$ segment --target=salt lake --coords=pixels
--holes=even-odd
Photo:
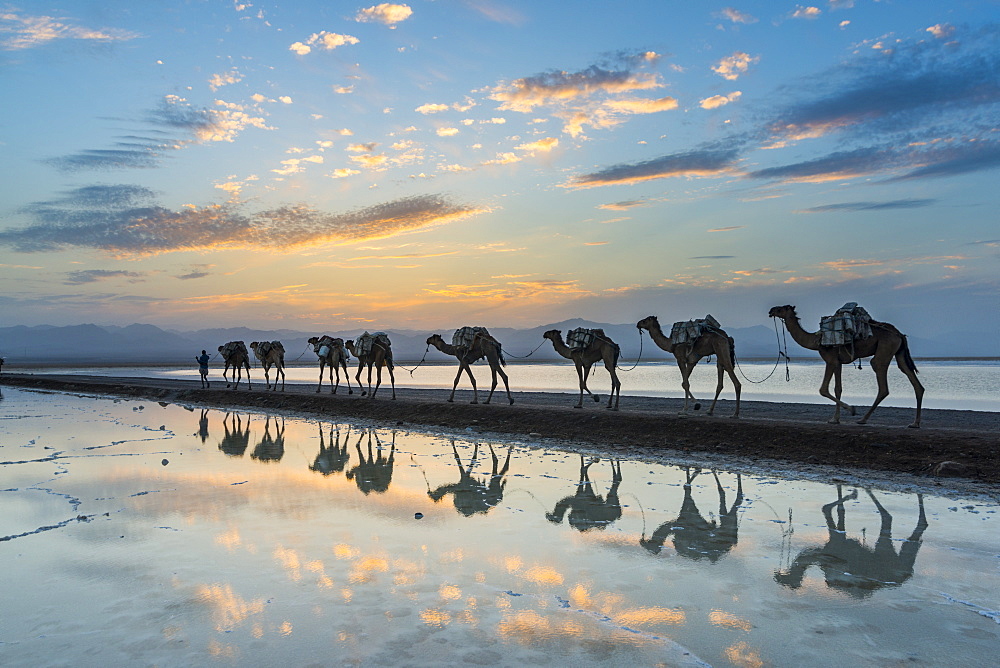
[[[747,468],[728,470],[581,455],[544,442],[495,440],[467,431],[455,434],[15,389],[4,387],[0,404],[0,547],[6,578],[0,598],[0,664],[5,666],[212,665],[788,665],[992,665],[1000,652],[1000,507],[995,500],[958,498],[836,476],[803,478]]]

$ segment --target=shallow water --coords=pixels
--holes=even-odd
[[[925,386],[924,407],[933,408],[1000,412],[1000,361],[957,361],[919,360],[920,382]],[[738,377],[741,381],[743,400],[831,404],[818,393],[825,366],[819,361],[794,360],[789,366],[787,377],[784,364],[775,367],[774,363],[741,362]],[[624,395],[682,397],[680,373],[673,361],[638,364],[624,363],[619,374]],[[573,364],[567,363],[511,363],[506,368],[513,391],[578,392],[578,383]],[[430,388],[451,388],[457,371],[455,363],[424,363],[412,375],[406,370],[414,368],[415,363],[397,366],[395,373],[397,387]],[[42,369],[35,372],[100,374],[112,376],[185,378],[197,379],[196,369],[161,367],[109,367],[89,368],[68,367]],[[866,364],[861,370],[851,366],[843,367],[843,398],[855,406],[871,405],[877,390],[875,375]],[[905,376],[892,366],[889,375],[890,394],[882,406],[915,407],[913,390]],[[699,399],[710,399],[715,393],[717,374],[715,365],[703,362],[697,366],[691,379],[692,390]],[[319,367],[298,365],[287,368],[287,382],[316,384]],[[589,386],[592,391],[604,395],[610,390],[610,374],[599,364],[594,366]],[[491,380],[489,367],[481,362],[473,367],[479,387],[488,389]],[[732,383],[727,375],[721,399],[734,399]],[[252,368],[253,382],[261,382],[264,376],[261,368]],[[220,379],[221,365],[212,366],[210,379]],[[463,376],[459,389],[470,389],[467,379]],[[352,382],[356,367],[351,366]]]
[[[380,428],[4,388],[0,411],[0,550],[7,575],[0,599],[0,664],[7,665],[525,665],[938,665],[990,665],[1000,653],[1000,519],[997,504],[747,473],[701,470],[624,459],[595,461],[535,443],[511,443]]]

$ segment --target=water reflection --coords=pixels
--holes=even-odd
[[[488,445],[492,461],[492,469],[487,482],[479,480],[473,476],[478,457],[480,444],[476,442],[468,468],[464,466],[456,446],[455,439],[450,439],[455,461],[459,471],[460,479],[454,483],[441,485],[432,491],[428,485],[427,495],[436,503],[449,494],[453,494],[453,502],[457,511],[467,517],[478,513],[485,514],[501,502],[506,484],[505,477],[509,469],[512,448],[508,448],[507,454],[503,467],[498,470],[499,460],[492,445]]]
[[[284,418],[274,418],[275,426],[275,434],[273,438],[270,432],[271,418],[269,415],[265,421],[264,433],[262,437],[251,454],[251,459],[267,462],[276,462],[280,461],[284,454],[285,447],[284,436],[285,425]]]
[[[198,435],[203,445],[209,437],[209,422],[208,417],[211,409],[202,408],[200,412],[198,434]]]
[[[384,447],[374,429],[367,429],[367,457],[362,450],[361,444],[364,439],[365,433],[360,436],[356,445],[356,449],[359,460],[358,464],[348,471],[346,475],[348,480],[354,480],[358,488],[366,495],[373,493],[380,494],[387,491],[392,480],[395,451],[395,443],[396,431],[393,432],[389,456],[384,457]],[[377,446],[373,451],[373,437]]]
[[[596,528],[604,529],[621,517],[622,511],[618,496],[618,490],[622,480],[620,461],[610,460],[612,475],[612,483],[605,498],[595,492],[589,476],[589,468],[601,460],[594,458],[587,462],[582,454],[580,460],[580,480],[577,484],[575,493],[558,501],[553,511],[546,514],[546,519],[555,524],[560,524],[569,510],[568,522],[571,526],[582,532]]]
[[[741,475],[737,473],[737,495],[732,506],[727,509],[726,494],[716,471],[712,471],[719,497],[719,520],[708,521],[703,517],[694,500],[692,492],[692,483],[702,470],[685,467],[684,498],[677,519],[663,523],[650,537],[640,539],[640,545],[653,554],[658,554],[667,538],[673,535],[674,547],[678,555],[695,560],[707,559],[712,563],[716,563],[732,550],[738,542],[738,510],[744,500]]]
[[[219,450],[232,457],[242,457],[250,442],[250,416],[246,416],[246,425],[243,424],[243,417],[237,413],[227,412],[223,419],[224,436],[219,445]]]
[[[827,586],[859,599],[868,597],[876,590],[886,587],[897,587],[912,577],[916,558],[924,531],[928,527],[922,494],[917,494],[918,518],[915,528],[897,553],[892,538],[892,518],[870,489],[866,491],[878,510],[881,519],[880,534],[873,549],[856,539],[846,537],[844,501],[858,499],[857,489],[843,497],[841,485],[837,485],[837,500],[824,505],[822,509],[829,535],[827,543],[821,547],[807,548],[800,552],[786,571],[777,571],[774,576],[776,582],[793,589],[801,587],[807,569],[814,564],[822,569]],[[837,508],[837,519],[835,524],[832,513],[833,508]]]
[[[350,427],[347,427],[347,432],[342,441],[339,427],[333,424],[329,425],[329,437],[325,439],[323,425],[319,424],[319,431],[320,449],[309,469],[326,476],[336,473],[343,472],[350,458],[350,454],[348,450],[348,440],[350,436]]]

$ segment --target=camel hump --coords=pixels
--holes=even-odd
[[[694,319],[686,321],[678,321],[672,325],[670,338],[672,343],[676,345],[691,342],[697,339],[707,332],[723,332],[720,323],[708,313],[704,319]]]
[[[269,343],[272,350],[276,350],[283,354],[284,354],[285,350],[281,342],[279,341],[273,341]]]
[[[456,330],[452,339],[452,343],[453,347],[470,348],[474,345],[476,338],[483,338],[489,340],[493,340],[488,331],[485,327],[464,326]]]
[[[832,315],[820,317],[820,345],[827,346],[836,346],[850,344],[857,340],[866,339],[872,337],[872,319],[865,309],[854,302],[848,302]]]
[[[566,342],[567,346],[572,349],[584,349],[590,346],[597,337],[606,338],[603,329],[590,329],[581,327],[571,330],[567,333]]]

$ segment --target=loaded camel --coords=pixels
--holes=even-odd
[[[261,363],[264,370],[267,387],[270,390],[277,390],[278,376],[281,376],[282,392],[285,388],[284,355],[285,351],[280,341],[272,341],[270,342],[251,342],[250,347],[256,357]],[[269,371],[273,365],[276,370],[276,378],[274,386],[271,386],[269,378]]]
[[[878,406],[889,394],[887,374],[890,363],[894,357],[898,367],[907,377],[913,387],[916,399],[916,413],[914,422],[908,426],[915,429],[920,427],[922,399],[924,388],[917,378],[917,370],[909,350],[906,337],[895,327],[888,323],[870,321],[872,336],[842,345],[821,345],[821,333],[804,331],[793,305],[771,307],[768,316],[782,319],[789,333],[795,342],[804,348],[818,351],[826,366],[819,394],[835,402],[835,412],[829,423],[839,424],[841,407],[848,410],[852,416],[856,414],[855,408],[841,401],[842,387],[842,365],[871,356],[871,366],[876,375],[878,386],[878,391],[873,404],[858,424],[865,424]],[[833,396],[829,391],[831,377],[835,383]]]
[[[231,341],[223,346],[219,346],[218,350],[221,354],[225,363],[223,374],[223,378],[227,381],[226,388],[230,387],[230,382],[234,383],[233,390],[237,389],[242,376],[242,368],[246,369],[248,389],[251,389],[250,380],[250,363],[249,353],[243,341]],[[229,370],[231,366],[233,370],[233,378],[227,378],[226,374]]]
[[[319,360],[319,383],[315,392],[320,393],[322,387],[324,367],[329,366],[329,375],[332,394],[336,394],[340,380],[340,369],[343,368],[349,389],[349,394],[353,394],[353,390],[350,385],[347,365],[348,353],[345,348],[343,339],[324,335],[320,337],[312,337],[308,339],[308,344],[312,345]],[[334,384],[334,374],[336,370],[336,384]]]
[[[600,397],[592,393],[587,386],[587,381],[592,365],[599,360],[604,362],[605,367],[610,373],[612,382],[607,409],[617,411],[620,398],[620,383],[616,371],[617,362],[620,356],[620,347],[603,333],[603,329],[595,329],[593,338],[589,345],[581,349],[568,347],[564,341],[559,330],[551,330],[544,333],[543,337],[551,341],[556,352],[566,358],[574,361],[579,380],[580,391],[579,400],[575,408],[582,408],[583,394],[586,390],[596,403],[600,401]]]
[[[490,365],[492,376],[491,390],[483,404],[489,404],[496,388],[498,375],[503,379],[510,405],[514,404],[509,387],[508,377],[501,367],[506,365],[500,342],[493,338],[485,328],[476,326],[474,337],[470,346],[457,346],[446,343],[439,334],[432,335],[426,340],[427,345],[432,345],[444,354],[455,356],[459,362],[459,369],[454,381],[452,392],[447,401],[453,402],[457,386],[464,370],[471,381],[473,392],[473,400],[469,403],[478,404],[478,394],[476,381],[471,369],[471,365],[484,357]]]
[[[361,390],[362,396],[374,397],[381,383],[383,365],[387,368],[391,382],[392,392],[392,400],[396,399],[394,380],[394,366],[391,348],[391,343],[387,335],[383,333],[370,334],[366,332],[354,341],[349,340],[345,342],[345,346],[359,361],[356,379],[360,389],[361,383],[360,377],[362,368],[367,366],[368,390]],[[373,392],[371,385],[372,370],[373,365],[377,372],[376,386]]]
[[[674,344],[669,336],[664,335],[656,316],[651,315],[638,322],[636,328],[647,330],[654,343],[663,350],[674,355],[681,373],[684,402],[682,413],[687,413],[689,401],[696,401],[690,390],[690,376],[698,362],[704,357],[716,355],[718,378],[716,393],[707,414],[711,416],[714,411],[718,398],[724,386],[724,372],[728,374],[732,380],[736,396],[736,408],[731,417],[738,418],[740,409],[741,384],[736,375],[734,367],[735,359],[735,342],[724,330],[717,328],[707,328],[692,342]]]

